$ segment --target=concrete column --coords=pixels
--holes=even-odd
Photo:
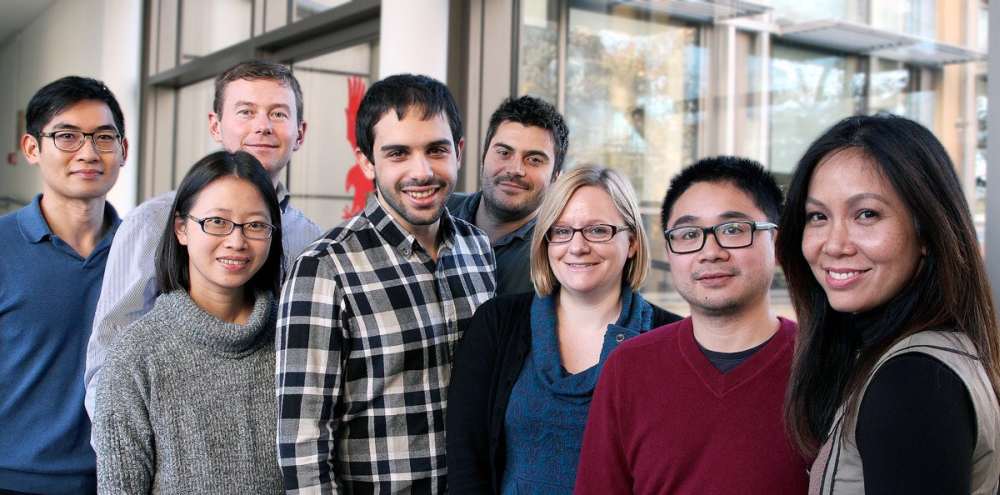
[[[989,22],[990,26],[988,64],[990,75],[987,82],[987,91],[990,108],[987,118],[988,131],[987,168],[987,180],[985,238],[985,256],[995,304],[1000,303],[1000,111],[995,110],[1000,107],[1000,78],[991,73],[996,69],[1000,69],[1000,37],[991,33],[1000,27],[1000,2],[989,3]]]
[[[383,0],[381,5],[380,26],[379,66],[377,77],[381,79],[393,74],[408,73],[424,74],[443,82],[447,81],[449,6],[449,0]]]

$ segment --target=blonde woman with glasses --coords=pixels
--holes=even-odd
[[[539,208],[531,249],[531,278],[536,292],[495,298],[479,308],[470,322],[456,351],[449,397],[447,432],[450,492],[459,493],[572,493],[582,438],[593,391],[606,358],[622,341],[680,318],[647,302],[637,293],[649,269],[649,247],[635,195],[626,178],[609,168],[586,166],[562,174]]]

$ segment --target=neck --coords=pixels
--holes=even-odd
[[[192,285],[189,295],[197,306],[209,314],[227,323],[246,324],[253,310],[253,301],[248,300],[245,291],[242,287],[228,291],[217,291]]]
[[[768,303],[770,295],[766,293],[758,302],[736,311],[723,314],[710,314],[703,311],[692,311],[692,321],[695,338],[700,345],[712,351],[721,352],[737,352],[749,349],[761,344],[769,339],[776,333],[780,326],[780,322]]]
[[[53,233],[69,245],[79,254],[85,258],[90,255],[99,242],[108,225],[105,225],[104,214],[106,200],[104,196],[90,199],[76,199],[59,196],[47,188],[44,188],[40,206],[42,214]]]
[[[609,289],[599,294],[577,294],[564,290],[559,291],[557,303],[557,316],[562,328],[562,322],[578,322],[583,324],[578,328],[589,328],[597,324],[597,328],[603,333],[607,325],[617,321],[621,311],[621,285],[615,285],[613,289]],[[570,324],[568,328],[578,327],[579,326]]]
[[[397,212],[393,209],[387,206],[383,201],[380,194],[378,200],[382,208],[387,212],[412,235],[433,260],[437,261],[438,243],[438,234],[440,223],[440,218],[432,223],[427,225],[413,225],[398,216]]]
[[[485,232],[493,244],[499,239],[517,230],[536,217],[537,209],[525,216],[517,219],[504,219],[495,214],[488,206],[485,200],[481,199],[475,215],[475,225]]]

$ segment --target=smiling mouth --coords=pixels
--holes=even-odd
[[[249,259],[241,259],[221,258],[216,259],[221,263],[225,265],[245,265],[249,263]]]
[[[434,187],[424,190],[404,190],[403,192],[412,198],[418,200],[425,199],[432,196],[437,193],[440,187]]]

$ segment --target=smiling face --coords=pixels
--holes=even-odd
[[[630,230],[619,232],[608,242],[589,242],[577,231],[569,242],[557,244],[549,243],[547,249],[550,267],[564,294],[590,299],[597,295],[612,294],[620,290],[625,262],[636,254],[637,245]],[[604,224],[624,227],[625,221],[607,192],[597,186],[583,186],[575,191],[552,226],[578,229],[589,225]]]
[[[82,147],[74,152],[65,152],[56,148],[53,138],[26,135],[22,137],[22,150],[28,162],[39,166],[43,183],[43,196],[51,198],[90,200],[104,197],[115,183],[127,155],[128,143],[123,139],[116,143],[112,152],[98,152],[91,138],[86,138]],[[66,130],[81,131],[87,133],[98,131],[118,132],[111,111],[104,102],[93,100],[83,100],[54,116],[42,129],[43,134]]]
[[[212,293],[233,297],[242,297],[243,287],[266,262],[270,249],[271,240],[261,240],[247,239],[238,227],[225,237],[206,234],[199,224],[189,218],[177,218],[175,222],[175,234],[181,246],[186,246],[189,258],[190,293],[196,301],[204,294]],[[273,224],[266,202],[252,182],[233,176],[226,176],[213,181],[199,192],[188,215],[201,219],[217,217],[238,223],[259,222]]]
[[[503,221],[519,220],[534,214],[553,180],[555,150],[551,132],[545,129],[507,121],[499,125],[484,158],[482,174],[483,201],[491,215]]]
[[[209,114],[209,127],[212,138],[230,152],[244,150],[257,157],[274,181],[289,162],[293,152],[299,149],[303,141],[306,128],[306,123],[297,121],[294,91],[274,80],[262,79],[250,80],[240,79],[229,83],[225,88],[221,115],[213,112]]]
[[[443,113],[426,120],[421,119],[423,111],[410,107],[401,121],[394,110],[385,113],[374,127],[373,164],[367,159],[360,149],[356,150],[356,157],[363,169],[367,178],[375,180],[380,200],[389,213],[411,234],[436,225],[444,209],[445,201],[455,185],[463,141],[453,142],[451,129]]]
[[[775,267],[774,240],[773,231],[756,231],[751,247],[722,249],[713,235],[706,236],[704,247],[700,251],[684,254],[667,253],[671,276],[677,291],[690,305],[692,313],[714,316],[740,313],[757,305],[766,305]],[[729,182],[697,182],[690,186],[677,200],[672,209],[668,228],[684,226],[708,227],[731,221],[769,221],[748,193]]]
[[[919,264],[923,247],[918,238],[912,214],[894,189],[879,172],[870,159],[858,150],[848,149],[829,155],[818,165],[810,180],[806,205],[806,224],[803,231],[802,252],[817,280],[825,291],[831,307],[837,311],[856,313],[877,307],[894,297],[913,276]]]

